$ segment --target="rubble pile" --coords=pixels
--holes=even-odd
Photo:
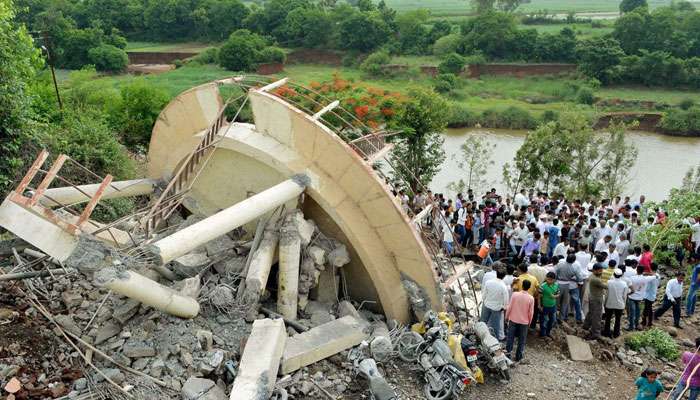
[[[97,373],[64,341],[60,330],[53,328],[52,352],[46,351],[46,359],[33,369],[22,367],[28,364],[21,356],[11,357],[6,355],[20,353],[17,348],[0,348],[0,385],[18,385],[17,398],[56,398],[62,396],[77,398],[87,392],[98,390],[120,396],[119,390],[104,381],[134,390],[135,386],[154,385],[151,398],[168,398],[225,400],[241,370],[240,364],[254,321],[280,317],[280,270],[283,257],[276,249],[285,239],[270,236],[293,235],[299,242],[298,284],[295,296],[296,312],[285,317],[285,335],[301,344],[300,355],[285,355],[294,359],[294,367],[280,379],[276,387],[283,389],[293,398],[312,398],[365,389],[353,385],[352,365],[346,361],[347,349],[368,338],[373,341],[378,360],[392,351],[385,318],[342,299],[342,267],[351,261],[347,248],[340,242],[323,234],[311,220],[305,220],[301,211],[294,210],[268,222],[263,237],[256,243],[239,230],[213,240],[158,268],[138,262],[85,235],[81,236],[79,248],[64,264],[79,271],[42,280],[41,285],[49,300],[42,302],[60,328],[105,353],[108,358],[87,349],[85,354],[101,373]],[[158,283],[176,295],[197,299],[199,311],[194,318],[182,318],[117,293],[104,283],[116,279],[126,273],[140,276]],[[273,246],[262,285],[253,288],[245,279],[257,255]],[[30,305],[25,303],[14,309],[1,309],[0,321],[41,319],[41,315]],[[315,337],[325,356],[310,362],[303,349],[307,337]],[[174,215],[168,223],[174,227],[158,235],[163,236],[202,220],[194,215],[186,219]],[[350,327],[328,338],[316,338],[326,330],[335,330],[333,322]]]

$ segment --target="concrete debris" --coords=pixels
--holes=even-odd
[[[315,264],[319,266],[323,266],[326,262],[326,251],[322,248],[318,246],[312,245],[307,248],[307,252]]]
[[[202,330],[198,330],[195,335],[201,348],[207,351],[211,350],[213,346],[213,336],[211,332],[210,331]]]
[[[338,313],[339,317],[352,316],[358,319],[362,319],[361,315],[353,305],[349,301],[343,300],[338,305]]]
[[[195,377],[191,377],[183,384],[181,392],[181,400],[225,400],[226,396],[222,389],[217,386],[214,382],[208,379],[204,379]]]
[[[200,293],[201,287],[201,279],[197,276],[196,276],[182,280],[182,287],[179,292],[180,294],[196,299]]]
[[[591,350],[590,345],[582,339],[577,336],[571,335],[566,335],[566,340],[570,355],[572,360],[577,361],[589,361],[593,360],[593,356]]]
[[[342,267],[350,262],[350,257],[347,249],[345,245],[341,244],[328,254],[328,261],[330,265],[337,267]]]
[[[108,321],[101,325],[97,331],[95,340],[95,344],[98,345],[119,334],[122,329],[120,325],[110,321]]]
[[[365,323],[351,316],[347,316],[319,326],[308,331],[289,338],[282,359],[282,373],[286,374],[326,358],[357,345],[368,336],[363,331]]]
[[[127,341],[122,348],[124,355],[130,358],[150,357],[155,356],[156,352],[155,348],[151,345],[147,343],[138,341]]]
[[[131,299],[127,299],[122,305],[114,309],[112,317],[120,323],[123,324],[135,315],[138,311],[141,304],[139,301]]]
[[[14,377],[5,385],[4,390],[12,394],[16,393],[20,390],[22,386],[20,382],[17,378]]]
[[[300,210],[292,210],[288,215],[292,218],[290,218],[295,227],[300,238],[302,246],[308,246],[311,242],[311,240],[315,232],[316,228],[315,224],[310,220],[305,220],[303,214]]]
[[[179,277],[186,278],[193,277],[199,274],[203,268],[205,268],[209,263],[209,259],[205,253],[191,253],[182,256],[176,259],[172,262],[173,270]]]
[[[239,371],[231,391],[230,400],[248,400],[267,399],[271,396],[275,382],[282,355],[285,348],[287,338],[284,324],[282,320],[261,319],[255,321],[240,362]]]
[[[55,315],[54,319],[63,329],[76,335],[80,335],[82,330],[76,323],[71,316],[67,315]]]

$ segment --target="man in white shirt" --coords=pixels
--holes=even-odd
[[[619,265],[620,260],[620,256],[616,249],[616,246],[611,242],[609,245],[607,254],[607,258],[605,261],[606,266],[610,260],[614,260],[617,266],[618,265]]]
[[[515,195],[514,202],[517,205],[522,208],[526,207],[530,204],[530,200],[529,199],[526,195],[526,193],[525,189],[522,189],[519,193]]]
[[[620,334],[621,317],[627,301],[627,297],[630,291],[627,282],[622,279],[623,272],[619,269],[615,269],[613,273],[613,278],[609,280],[607,284],[608,288],[605,307],[604,325],[602,335],[612,338],[617,338]],[[615,317],[613,331],[610,330],[611,321],[613,316]]]
[[[598,253],[601,252],[606,252],[606,254],[609,250],[609,244],[610,244],[612,240],[612,236],[608,235],[604,235],[600,240],[599,239],[595,246],[594,251]]]
[[[568,239],[564,238],[563,240],[556,245],[553,251],[553,256],[566,257],[569,248],[568,243]]]
[[[592,258],[591,254],[587,251],[587,246],[585,245],[580,245],[580,249],[576,254],[575,252],[576,258],[576,260],[580,267],[580,268],[585,269],[586,273]],[[583,269],[582,272],[584,272]]]
[[[498,340],[504,340],[505,336],[503,326],[503,312],[506,308],[509,298],[509,292],[507,287],[503,280],[506,275],[506,271],[502,268],[496,270],[496,277],[487,281],[482,288],[482,306],[481,321],[486,323],[489,328],[495,333]]]
[[[644,271],[644,266],[637,266],[636,275],[628,277],[629,285],[631,289],[631,293],[628,298],[628,325],[627,330],[631,331],[640,329],[639,326],[639,320],[641,313],[641,309],[640,304],[644,299],[646,292],[646,287],[649,281],[655,279],[655,276],[647,276],[643,275]]]
[[[615,244],[615,248],[621,260],[624,260],[627,256],[629,251],[630,243],[628,239],[626,234],[622,233]]]
[[[682,271],[676,272],[676,279],[669,280],[666,286],[666,288],[662,306],[654,312],[654,319],[656,320],[664,314],[669,308],[673,307],[673,314],[674,326],[679,329],[681,329],[680,322],[681,306],[683,283],[686,274]]]
[[[512,230],[511,234],[511,238],[514,249],[513,249],[516,255],[519,254],[522,247],[528,238],[529,231],[523,221],[520,221],[516,227]]]
[[[700,217],[696,217],[694,222],[691,226],[692,233],[691,240],[693,243],[694,249],[697,254],[700,249]]]

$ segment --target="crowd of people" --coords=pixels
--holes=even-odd
[[[502,196],[492,189],[478,198],[471,190],[464,195],[458,194],[454,200],[439,194],[418,192],[411,200],[405,193],[397,193],[397,199],[408,213],[417,214],[428,207],[433,208],[431,223],[440,228],[444,255],[468,254],[477,258],[486,270],[481,280],[482,300],[480,317],[490,328],[498,339],[505,342],[507,351],[516,362],[523,359],[528,329],[534,329],[543,337],[550,337],[554,328],[573,319],[587,332],[586,340],[597,340],[603,336],[613,338],[620,336],[622,330],[633,331],[651,328],[663,314],[672,309],[674,328],[682,329],[682,307],[687,317],[695,312],[696,293],[700,284],[700,215],[687,221],[692,233],[685,243],[679,243],[674,250],[680,266],[671,278],[663,283],[651,247],[639,239],[643,231],[656,224],[665,224],[666,215],[663,209],[647,207],[644,195],[634,202],[628,197],[597,201],[585,201],[551,197],[546,193],[522,190],[513,197]],[[655,385],[645,376],[647,384],[638,381],[641,390]],[[685,274],[687,261],[692,267],[688,285]],[[692,388],[691,395],[700,393],[700,386]],[[627,322],[623,327],[623,314]]]

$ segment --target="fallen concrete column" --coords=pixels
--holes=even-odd
[[[301,252],[301,238],[299,235],[298,230],[292,219],[288,217],[280,230],[279,251],[278,297],[277,300],[277,311],[287,319],[295,321],[297,314],[299,283]]]
[[[222,236],[234,229],[243,225],[257,218],[300,195],[308,183],[308,178],[302,175],[298,175],[253,196],[198,222],[174,233],[150,245],[149,249],[161,264],[167,263],[218,237]]]
[[[257,250],[253,253],[246,278],[244,300],[246,304],[254,304],[259,302],[260,297],[267,284],[271,267],[274,261],[275,252],[279,241],[279,234],[273,223],[271,227],[269,223],[266,228]]]
[[[122,270],[112,267],[109,267],[101,269],[95,273],[95,283],[101,286],[105,286],[115,292],[170,314],[184,318],[193,318],[198,314],[200,306],[198,302],[192,298],[178,293],[144,276],[132,271]]]
[[[91,200],[85,195],[94,196],[101,184],[90,184],[73,187],[71,186],[47,189],[44,193],[40,200],[41,204],[48,207],[54,207],[60,205],[66,205],[82,203]],[[101,200],[152,194],[157,184],[157,180],[151,179],[136,179],[134,180],[121,181],[113,182],[107,186],[101,197]]]
[[[288,338],[282,359],[282,373],[287,374],[326,358],[359,344],[367,337],[363,330],[367,324],[353,316],[347,316],[321,325],[306,332]]]
[[[254,322],[242,355],[239,368],[230,395],[230,400],[265,400],[271,397],[280,363],[280,359],[284,350],[287,337],[284,322],[280,319],[261,319]]]

